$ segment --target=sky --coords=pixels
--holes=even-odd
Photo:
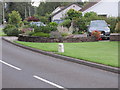
[[[36,2],[32,5],[35,6],[39,6],[39,2],[41,1],[42,2],[46,0],[32,0],[34,2]],[[59,0],[59,2],[66,2],[66,0]],[[51,1],[54,2],[58,0],[47,0],[47,1]],[[68,0],[71,1],[80,1],[78,0]],[[81,0],[84,1],[89,1],[87,0]]]

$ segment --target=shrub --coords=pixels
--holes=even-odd
[[[57,27],[46,25],[48,26],[44,26],[36,27],[35,26],[34,31],[37,32],[50,33],[52,31],[56,31],[57,29]]]
[[[116,25],[117,21],[117,18],[113,17],[109,17],[105,19],[108,24],[110,24],[110,28],[112,34],[113,32],[114,34]]]
[[[93,30],[91,35],[95,37],[97,41],[98,40],[100,39],[100,36],[101,32],[95,30],[94,32]]]
[[[33,33],[32,36],[36,36],[45,37],[49,37],[51,36],[47,33],[39,32],[35,33]]]
[[[65,33],[60,34],[63,36],[61,37],[69,36],[67,35],[69,34]]]
[[[62,26],[69,28],[71,25],[71,21],[72,20],[68,19],[66,20],[62,23],[59,25]]]
[[[97,13],[93,12],[88,12],[84,14],[85,19],[86,18],[98,16]]]
[[[50,33],[50,37],[53,38],[61,38],[62,37],[61,33],[57,31],[54,31]]]
[[[5,27],[3,30],[4,33],[6,34],[10,27],[11,28],[15,28],[15,26],[10,24],[9,24],[6,26]]]
[[[70,9],[69,11],[68,9],[67,16],[66,18],[71,20],[75,17],[78,18],[82,17],[82,12],[74,10],[75,9]]]
[[[17,27],[13,25],[9,25],[9,23],[3,30],[5,34],[7,34],[9,36],[17,36],[21,33],[23,32],[19,31]]]
[[[31,24],[27,21],[25,20],[23,21],[24,25],[28,25]]]
[[[55,22],[50,22],[49,25],[52,26],[57,26],[59,25]]]
[[[8,23],[11,24],[18,26],[22,23],[22,19],[18,11],[11,11],[13,12],[9,14],[9,18]]]
[[[27,19],[24,19],[28,21],[28,22],[32,21],[36,22],[41,21],[39,19],[33,16],[30,16],[32,17],[28,17]]]

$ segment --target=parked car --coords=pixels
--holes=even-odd
[[[64,23],[64,20],[58,19],[54,20],[51,22],[56,22],[58,24],[62,23],[63,21]]]
[[[33,25],[40,26],[46,26],[44,23],[40,22],[32,22],[29,24]]]
[[[97,31],[101,32],[101,38],[109,39],[110,35],[110,30],[109,26],[106,22],[105,20],[95,20],[91,21],[89,26],[88,27],[88,36],[91,36],[92,31],[98,30]]]

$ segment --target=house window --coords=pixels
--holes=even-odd
[[[103,17],[107,17],[107,14],[100,14],[102,15],[97,15]]]

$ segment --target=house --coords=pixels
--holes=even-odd
[[[90,2],[81,9],[80,11],[84,12],[82,13],[84,14],[88,12],[95,12],[100,16],[112,17],[116,17],[120,16],[120,12],[118,12],[120,8],[120,0],[96,0],[96,2]]]
[[[79,11],[81,8],[82,10],[81,6],[75,3],[73,3],[65,7],[61,6],[63,7],[57,7],[52,13],[51,18],[50,16],[51,21],[61,21],[61,19],[65,17],[68,10],[73,9],[77,11]]]

